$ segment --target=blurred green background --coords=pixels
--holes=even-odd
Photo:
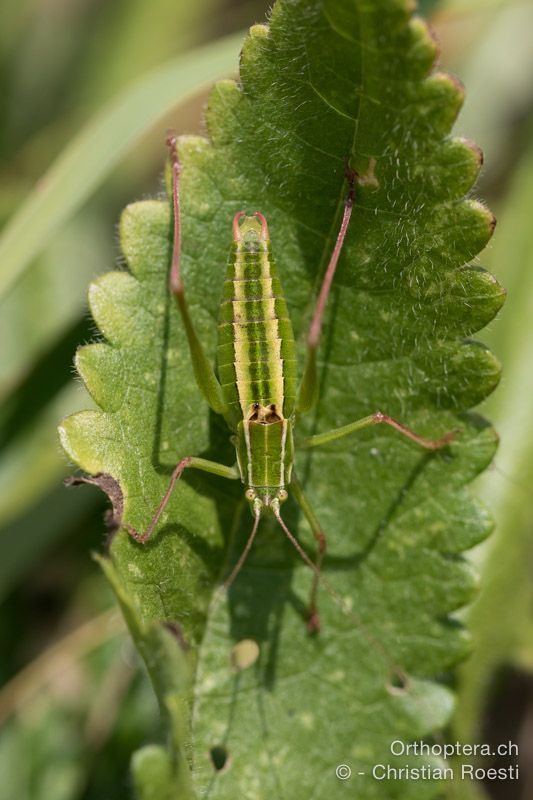
[[[61,480],[72,471],[59,447],[55,428],[61,417],[89,403],[71,368],[75,347],[96,335],[84,302],[88,280],[113,267],[118,257],[115,228],[122,207],[133,200],[160,193],[166,127],[183,132],[202,131],[202,112],[209,82],[236,69],[240,32],[264,18],[270,4],[261,0],[195,0],[194,4],[167,0],[3,0],[0,30],[0,221],[0,469],[0,800],[87,800],[131,796],[127,765],[133,749],[159,738],[157,705],[100,571],[88,554],[102,547],[105,501],[95,489],[64,490]],[[528,0],[460,0],[421,3],[442,44],[441,67],[461,77],[468,95],[455,132],[477,142],[485,151],[485,165],[474,195],[486,201],[499,219],[495,238],[479,260],[509,289],[509,299],[500,317],[480,336],[504,362],[504,378],[496,394],[479,410],[494,421],[503,440],[494,466],[473,488],[493,513],[499,526],[488,544],[470,554],[482,578],[478,601],[464,613],[474,636],[473,656],[453,678],[459,694],[457,713],[448,735],[470,741],[516,741],[520,747],[521,781],[447,787],[449,798],[498,798],[527,800],[533,796],[533,627],[531,623],[531,547],[533,523],[533,123],[533,4]]]

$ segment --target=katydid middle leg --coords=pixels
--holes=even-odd
[[[291,483],[291,489],[309,524],[317,543],[317,556],[313,563],[306,553],[302,553],[302,548],[294,541],[294,537],[289,537],[304,559],[314,572],[309,605],[308,628],[309,632],[318,632],[320,628],[320,620],[317,603],[317,594],[321,579],[322,566],[326,551],[327,541],[326,536],[318,519],[298,480],[294,475]],[[456,432],[452,431],[437,439],[429,439],[420,435],[392,418],[380,412],[368,416],[340,428],[306,438],[302,443],[304,447],[310,447],[319,446],[334,441],[352,433],[375,424],[384,423],[389,425],[411,440],[423,447],[430,450],[436,450],[448,444],[455,436]]]
[[[415,442],[422,447],[429,450],[436,450],[441,448],[450,442],[455,438],[457,431],[451,431],[436,439],[430,439],[422,436],[393,418],[379,411],[362,418],[342,427],[311,436],[303,440],[303,447],[310,447],[320,446],[334,441],[357,431],[373,425],[383,423],[390,426],[406,437]]]

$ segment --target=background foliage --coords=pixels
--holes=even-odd
[[[85,310],[84,289],[89,278],[111,265],[114,255],[112,221],[129,199],[159,190],[162,120],[119,162],[119,155],[89,199],[73,161],[68,187],[59,185],[55,199],[64,223],[52,233],[36,229],[32,252],[40,255],[19,270],[17,283],[0,295],[0,335],[3,351],[0,374],[2,454],[0,460],[2,560],[0,565],[2,670],[0,765],[5,778],[0,796],[85,798],[114,796],[126,790],[129,754],[139,745],[157,739],[157,715],[153,699],[115,617],[109,592],[97,569],[87,558],[88,549],[100,547],[102,502],[90,489],[68,494],[59,485],[66,468],[55,439],[56,420],[86,400],[71,379],[71,357],[77,343],[92,336]],[[530,230],[532,155],[529,144],[532,121],[531,51],[526,33],[532,21],[528,2],[426,4],[443,45],[444,67],[457,73],[468,86],[467,102],[456,129],[484,147],[487,163],[479,189],[497,215],[503,232],[482,260],[512,292],[506,313],[483,338],[507,364],[503,387],[481,410],[494,420],[504,439],[494,469],[478,486],[501,525],[489,545],[473,555],[481,570],[483,590],[471,613],[477,651],[456,678],[461,697],[455,727],[462,737],[515,738],[526,748],[530,690],[531,650],[529,555],[532,514],[529,492],[533,458],[527,387],[532,365],[528,279],[533,248]],[[1,76],[4,97],[0,135],[2,170],[0,212],[6,220],[22,202],[50,162],[63,156],[73,133],[91,121],[106,100],[115,111],[123,106],[115,94],[130,80],[188,47],[263,18],[263,4],[229,5],[203,0],[190,9],[160,0],[147,16],[144,3],[132,1],[103,6],[11,3],[2,28]],[[170,111],[167,119],[184,131],[197,129],[201,101],[189,101],[177,116]],[[505,786],[507,798],[525,796],[527,785]],[[227,59],[234,63],[238,46],[229,42]],[[2,257],[2,275],[12,262]],[[162,96],[158,119],[168,106]],[[23,238],[32,236],[33,227],[23,229]],[[83,213],[73,213],[84,200]]]

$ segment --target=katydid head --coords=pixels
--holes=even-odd
[[[272,512],[276,517],[279,513],[280,505],[288,499],[288,493],[285,488],[265,487],[259,488],[248,488],[244,494],[250,505],[251,511],[254,517],[260,516],[267,511]]]

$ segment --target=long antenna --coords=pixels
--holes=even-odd
[[[230,588],[238,574],[242,568],[247,557],[250,551],[257,532],[260,519],[260,514],[256,513],[253,527],[245,546],[235,566],[228,577],[221,586],[221,589],[226,591]]]
[[[408,677],[399,666],[393,663],[386,649],[370,634],[361,620],[348,606],[346,602],[324,577],[316,565],[302,547],[296,538],[291,532],[285,523],[280,514],[279,510],[274,510],[275,516],[280,526],[295,549],[306,564],[314,573],[320,585],[322,585],[343,611],[354,623],[357,629],[359,629],[370,644],[380,652],[385,662],[393,674],[399,681],[401,689],[405,689],[408,683]]]
[[[227,579],[218,588],[214,594],[211,606],[211,614],[214,614],[220,603],[224,595],[229,589],[241,570],[250,551],[258,529],[260,518],[260,513],[256,513],[253,527],[245,546],[236,564]]]
[[[261,517],[261,514],[256,513],[253,527],[239,559],[224,582],[219,586],[214,595],[211,605],[211,613],[214,613],[223,597],[225,592],[227,592],[233,582],[241,570],[253,545]]]

